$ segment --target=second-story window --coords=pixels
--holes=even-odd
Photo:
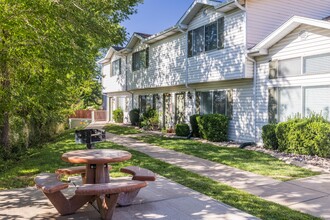
[[[188,33],[188,57],[191,57],[199,54],[203,52],[209,51],[217,49],[223,49],[224,47],[224,17],[223,17],[212,23],[198,28],[190,31]]]
[[[148,68],[149,64],[149,48],[144,49],[146,50],[139,51],[132,54],[132,70],[135,71],[139,70],[143,68]]]
[[[121,59],[119,59],[112,62],[112,69],[110,75],[111,76],[120,75],[121,73]]]

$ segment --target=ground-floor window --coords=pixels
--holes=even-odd
[[[305,117],[309,116],[312,114],[320,114],[329,121],[330,119],[330,96],[328,95],[330,92],[330,86],[319,86],[317,87],[295,87],[273,88],[269,88],[269,122],[281,122],[285,121],[294,116],[299,114]]]
[[[196,113],[201,115],[208,114],[215,114],[215,113],[227,115],[229,117],[233,116],[232,115],[232,107],[233,103],[232,92],[231,90],[226,90],[221,91],[206,91],[196,92]]]
[[[147,110],[153,108],[151,109],[156,109],[156,102],[158,95],[156,94],[152,95],[140,95],[139,98],[139,109],[141,113],[145,113]]]

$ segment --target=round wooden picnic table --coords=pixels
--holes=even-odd
[[[63,154],[61,158],[65,161],[70,163],[81,164],[86,164],[86,184],[103,183],[109,183],[110,181],[108,163],[112,163],[125,161],[130,159],[132,155],[127,151],[108,149],[89,149],[87,150],[83,150],[71,151]]]

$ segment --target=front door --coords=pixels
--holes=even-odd
[[[112,115],[113,112],[115,107],[115,99],[111,97],[109,99],[109,121],[112,121],[113,120]]]
[[[185,93],[179,93],[175,94],[175,124],[184,123],[185,121]]]
[[[172,126],[172,105],[171,94],[166,93],[164,94],[163,95],[163,126],[164,128],[168,128]]]

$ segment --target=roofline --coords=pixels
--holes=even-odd
[[[263,40],[251,49],[250,49],[248,53],[252,56],[268,55],[268,49],[286,36],[291,32],[302,24],[314,26],[327,29],[330,29],[330,22],[328,21],[314,19],[305,17],[297,16],[293,16],[286,22],[273,32],[269,35]]]
[[[219,2],[211,0],[195,0],[186,11],[184,14],[175,25],[162,31],[152,35],[146,38],[141,37],[140,35],[135,32],[131,37],[127,44],[126,45],[123,49],[119,51],[115,51],[115,52],[124,53],[129,53],[132,51],[129,46],[133,41],[136,38],[145,43],[153,43],[173,35],[180,32],[184,32],[188,29],[187,25],[182,23],[182,21],[191,11],[195,6],[199,4],[204,5],[208,5],[214,7],[214,9],[220,12],[222,12],[221,8],[222,9],[227,10],[226,7],[231,5],[235,3],[235,0],[229,0],[225,2]],[[104,63],[106,59],[107,61],[107,55],[106,57],[96,62],[99,63]],[[172,34],[170,33],[173,32]],[[161,37],[164,36],[163,38]]]

